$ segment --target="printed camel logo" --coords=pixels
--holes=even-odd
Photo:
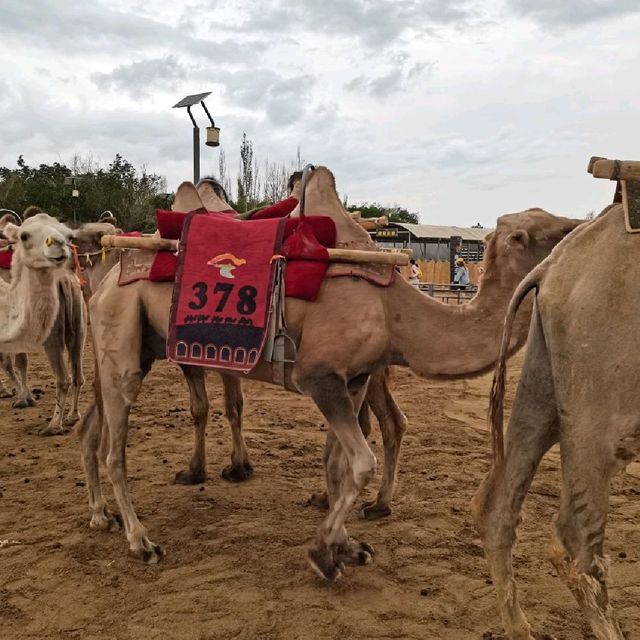
[[[232,280],[235,277],[232,272],[235,268],[246,264],[246,259],[238,258],[234,255],[230,253],[223,253],[211,259],[207,262],[207,265],[219,268],[221,276]]]

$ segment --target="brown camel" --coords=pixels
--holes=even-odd
[[[83,292],[87,301],[100,283],[107,274],[120,260],[120,249],[102,249],[100,241],[103,236],[116,234],[118,230],[113,224],[104,222],[85,223],[76,230],[74,241],[83,278]]]
[[[475,498],[474,511],[497,592],[500,612],[510,640],[533,640],[534,636],[518,601],[511,560],[511,552],[523,502],[541,458],[555,443],[559,443],[563,477],[560,509],[555,522],[556,541],[551,550],[551,561],[577,600],[598,640],[620,640],[624,639],[609,603],[606,581],[607,565],[603,551],[611,478],[640,454],[638,387],[640,369],[636,347],[640,339],[640,300],[631,293],[639,271],[637,258],[640,247],[640,236],[626,233],[622,205],[613,205],[564,241],[517,289],[507,315],[502,349],[491,395],[491,427],[494,445],[494,465]],[[503,449],[502,410],[505,382],[505,357],[514,315],[528,292],[535,289],[535,305],[523,368]]]
[[[336,442],[329,447],[326,461],[330,509],[307,556],[312,567],[328,581],[339,578],[344,562],[368,563],[373,551],[366,543],[358,543],[348,537],[344,522],[358,495],[375,472],[376,461],[360,429],[358,417],[371,375],[381,373],[390,364],[403,364],[421,376],[462,377],[489,370],[498,355],[499,323],[491,318],[503,315],[504,303],[519,282],[578,222],[536,210],[501,218],[487,250],[496,254],[482,288],[481,301],[461,309],[438,303],[399,278],[387,289],[353,278],[326,279],[315,303],[287,298],[286,310],[289,332],[298,347],[297,361],[285,369],[286,387],[310,396],[324,415]],[[84,463],[88,479],[92,526],[108,529],[115,524],[100,491],[97,451],[101,438],[108,451],[106,462],[132,553],[148,562],[158,562],[164,552],[148,538],[146,529],[138,520],[127,487],[125,461],[128,415],[154,359],[164,357],[172,284],[141,281],[119,289],[116,274],[113,270],[103,281],[89,303],[96,354],[96,404],[90,408],[80,430]],[[306,192],[307,211],[335,219],[339,245],[376,250],[367,233],[347,215],[337,195],[332,174],[322,166],[311,173]],[[272,364],[261,360],[248,377],[273,383]],[[198,370],[191,383],[192,399],[204,397],[203,374]],[[205,421],[207,408],[195,401],[191,408]],[[458,325],[458,330],[441,340],[441,327]],[[529,314],[519,314],[519,323],[528,324]],[[519,339],[513,339],[512,349],[520,346]]]
[[[47,426],[39,431],[39,435],[52,435],[64,433],[66,425],[71,425],[78,421],[79,417],[78,405],[80,392],[84,381],[82,366],[82,354],[86,337],[86,308],[78,284],[78,280],[72,269],[73,261],[69,258],[69,266],[58,279],[58,295],[59,299],[57,315],[49,333],[42,346],[47,356],[56,380],[56,402],[54,413]],[[35,405],[35,401],[28,384],[28,359],[26,353],[16,353],[15,360],[16,375],[10,354],[4,353],[0,356],[0,361],[16,392],[16,397],[13,406],[17,408],[24,408]],[[31,206],[25,213],[25,224],[35,218],[40,209]],[[69,387],[73,390],[70,408],[65,417],[64,413]],[[0,280],[9,281],[14,271],[0,270]],[[8,224],[15,224],[6,215],[0,221],[0,231],[4,230]],[[68,354],[72,377],[69,379],[65,357],[65,349]]]

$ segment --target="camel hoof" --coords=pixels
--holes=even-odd
[[[93,515],[89,524],[90,528],[102,531],[109,532],[117,531],[123,527],[123,521],[120,514],[111,514],[107,508],[102,513]]]
[[[19,399],[14,402],[12,406],[18,409],[22,409],[35,406],[36,404],[35,398],[30,395],[28,397]]]
[[[181,471],[176,474],[174,480],[174,484],[187,485],[191,485],[200,484],[204,483],[207,479],[207,473],[203,470],[194,471],[190,470],[184,470],[186,471]]]
[[[335,582],[341,577],[344,570],[344,564],[336,561],[333,554],[330,549],[326,547],[314,548],[308,550],[307,555],[308,561],[312,569],[323,579],[331,583]]]
[[[372,546],[365,542],[359,542],[350,538],[349,540],[345,545],[341,545],[338,549],[337,554],[340,561],[346,564],[351,564],[361,566],[370,564],[374,561],[375,552]]]
[[[68,430],[61,426],[55,426],[49,425],[37,431],[37,435],[42,437],[55,436],[61,436],[67,434]]]
[[[375,502],[364,503],[360,513],[362,518],[371,521],[390,516],[392,511],[388,504]]]
[[[71,414],[66,417],[64,423],[67,426],[72,426],[76,424],[80,419],[80,415],[77,413],[75,414]]]
[[[250,478],[253,473],[253,468],[250,462],[246,462],[240,465],[230,465],[224,468],[221,473],[221,477],[227,481],[237,483],[242,482]]]
[[[322,510],[328,510],[329,508],[328,498],[326,492],[322,493],[315,493],[311,495],[307,501],[307,506],[313,506]]]
[[[138,549],[131,549],[130,552],[131,555],[149,565],[158,564],[166,555],[163,549],[159,546],[147,540],[145,540],[142,547]]]

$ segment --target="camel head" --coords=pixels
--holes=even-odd
[[[73,236],[73,231],[46,213],[39,213],[24,221],[20,227],[10,222],[4,225],[3,235],[14,245],[14,257],[29,269],[47,269],[60,268],[66,264],[71,255],[70,242]]]
[[[496,229],[486,238],[487,244],[484,260],[485,273],[482,279],[488,279],[504,273],[514,273],[523,277],[545,258],[559,242],[579,225],[586,221],[553,215],[541,209],[536,208],[517,213],[504,215],[498,218]]]
[[[117,234],[118,230],[113,224],[104,222],[98,222],[94,223],[86,223],[76,230],[74,240],[79,255],[83,255],[100,251],[102,247],[101,242],[101,238],[106,235],[113,235]]]

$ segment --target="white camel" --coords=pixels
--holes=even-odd
[[[46,435],[64,432],[64,424],[73,424],[79,418],[78,405],[80,390],[84,380],[82,370],[82,353],[86,335],[86,309],[79,290],[77,277],[67,266],[72,255],[68,242],[72,231],[47,214],[39,213],[28,219],[19,227],[3,218],[2,225],[3,234],[15,247],[9,282],[0,282],[0,305],[12,316],[0,332],[0,346],[2,364],[17,392],[16,407],[32,406],[35,402],[27,382],[27,360],[26,351],[44,348],[56,379],[56,406],[50,422],[39,434]],[[39,293],[32,304],[23,305],[23,309],[15,302],[8,302],[25,291],[31,291],[29,277],[39,283],[43,277],[37,278],[29,271],[35,269],[35,274],[41,276],[50,270],[50,255],[54,255],[55,277],[51,283],[47,278],[47,287],[53,286],[57,303],[50,307],[51,301]],[[22,350],[18,348],[21,339],[16,339],[17,334],[9,333],[14,318],[13,325],[24,323],[23,330],[29,348]],[[59,256],[56,251],[55,234],[45,234],[49,228],[58,229],[58,234],[65,239],[64,250]],[[41,237],[53,243],[45,247],[49,253],[35,261]],[[72,402],[68,415],[64,416],[64,408],[70,385],[73,389]],[[72,377],[70,382],[65,361],[65,347],[68,352],[72,370]],[[41,313],[41,305],[55,311],[52,322],[50,317]],[[14,352],[19,378],[15,375],[9,354]],[[4,340],[1,336],[6,336],[7,347]]]

